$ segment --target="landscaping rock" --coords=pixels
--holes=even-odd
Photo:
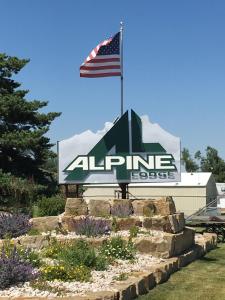
[[[88,208],[86,202],[81,198],[67,198],[65,209],[65,216],[74,216],[87,215],[88,211]]]
[[[170,257],[174,256],[179,255],[185,251],[186,250],[190,249],[194,244],[194,239],[195,231],[192,229],[186,227],[181,233],[173,234],[165,233],[164,239],[168,244],[170,251]]]
[[[111,214],[114,216],[123,217],[127,217],[133,213],[133,209],[131,200],[127,199],[115,199],[111,200]]]
[[[39,235],[35,235],[37,236],[24,236],[15,240],[15,244],[16,243],[25,247],[31,248],[38,249],[38,250],[43,248],[44,247],[48,246],[49,242],[49,239],[45,236]]]
[[[143,221],[143,227],[149,229],[157,230],[172,233],[176,233],[180,232],[184,229],[185,225],[184,214],[182,213],[178,213],[176,214],[165,216],[155,216],[151,218],[144,218]]]
[[[170,274],[169,269],[168,269],[166,264],[165,263],[161,263],[159,267],[157,267],[153,274],[155,278],[156,284],[160,284],[167,281],[170,276]]]
[[[191,250],[185,253],[180,255],[178,259],[179,268],[183,267],[194,261],[197,257],[197,251],[195,249],[191,249]]]
[[[58,216],[48,216],[46,217],[39,217],[31,219],[32,227],[33,229],[37,229],[40,232],[45,232],[49,231],[54,230],[59,226],[59,220]]]
[[[137,249],[140,253],[147,253],[152,255],[156,257],[165,258],[169,258],[170,256],[171,251],[170,246],[163,238],[147,237],[139,237],[134,239],[134,242]]]
[[[132,202],[134,213],[135,215],[140,216],[152,217],[156,212],[156,208],[154,202],[154,200],[135,200]]]
[[[107,291],[99,291],[101,292],[97,292],[87,293],[84,297],[80,296],[79,300],[85,299],[84,300],[88,299],[86,300],[119,300],[119,292]],[[73,298],[72,300],[78,300]]]
[[[156,257],[163,258],[168,258],[173,257],[182,253],[187,249],[190,249],[194,244],[194,230],[187,228],[185,228],[183,232],[175,234],[165,233],[164,233],[163,237],[139,237],[134,239],[134,242],[139,252],[144,253],[149,253]]]
[[[94,199],[90,200],[88,205],[89,215],[99,217],[106,217],[110,215],[110,205],[109,201],[103,200],[92,200]]]
[[[172,215],[168,215],[168,217],[167,217],[170,223],[171,229],[171,231],[169,232],[176,233],[180,232],[184,229],[185,225],[184,213],[177,213]]]
[[[130,218],[117,218],[115,222],[117,223],[113,225],[116,226],[117,230],[129,230],[131,227],[136,226],[140,227],[142,226],[142,222],[137,218],[133,217],[128,217]]]
[[[135,281],[136,280],[128,279],[127,280],[120,284],[117,284],[116,287],[118,289],[120,297],[119,295],[119,298],[121,300],[131,300],[136,298],[137,296],[137,291]]]
[[[174,202],[172,198],[173,197],[161,197],[163,198],[155,199],[154,202],[156,209],[156,214],[164,216],[174,214],[176,213],[176,210]]]
[[[160,215],[165,216],[173,214],[177,213],[176,212],[176,210],[174,202],[172,198],[173,197],[161,197],[163,198],[154,199],[134,200],[132,203],[135,215],[142,216],[151,217],[155,215]]]

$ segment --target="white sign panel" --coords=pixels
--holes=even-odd
[[[89,130],[58,143],[59,175],[59,183],[62,184],[83,184],[116,183],[124,183],[163,182],[180,181],[180,139],[163,130],[158,124],[152,124],[147,116],[139,117],[132,109],[130,121],[127,111],[115,124],[106,122],[104,129],[95,133]]]

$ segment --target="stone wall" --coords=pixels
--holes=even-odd
[[[128,215],[132,215],[150,217],[157,215],[164,216],[174,214],[176,210],[172,197],[161,197],[163,198],[148,200],[150,199],[132,200],[127,199],[97,200],[91,200],[87,201],[81,198],[67,198],[65,209],[65,216],[69,216],[71,215],[75,216],[84,215],[88,215],[96,217],[104,217],[112,215],[116,208],[122,210],[128,214]]]

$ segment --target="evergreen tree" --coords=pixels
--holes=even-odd
[[[29,91],[20,89],[20,83],[15,81],[13,76],[19,72],[30,60],[20,59],[16,57],[11,57],[4,54],[0,54],[0,168],[5,172],[9,172],[19,177],[30,178],[36,182],[43,183],[45,173],[43,167],[46,162],[49,158],[54,157],[54,153],[50,150],[53,145],[50,142],[49,138],[45,136],[49,129],[51,122],[60,115],[60,113],[52,112],[44,114],[38,110],[46,106],[48,102],[36,100],[32,101],[27,101],[25,97],[28,92]]]

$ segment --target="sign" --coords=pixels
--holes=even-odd
[[[129,120],[128,110],[116,123],[106,123],[104,129],[95,133],[89,130],[82,133],[71,138],[58,143],[59,175],[59,184],[65,184],[88,183],[92,184],[97,183],[163,182],[180,181],[180,139],[173,136],[164,130],[157,124],[152,124],[149,120],[147,116],[140,117],[131,109],[131,120]]]

